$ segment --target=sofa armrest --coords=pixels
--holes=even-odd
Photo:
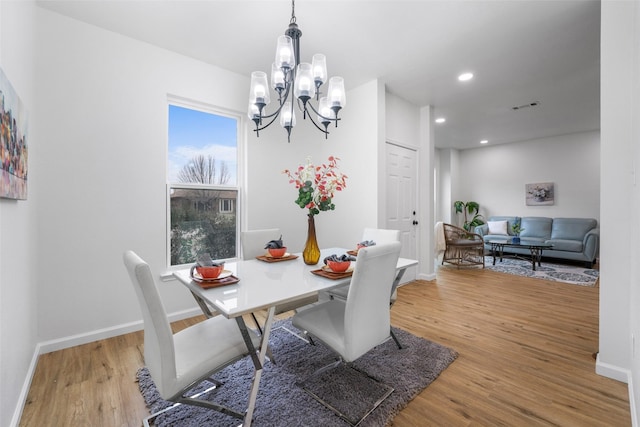
[[[476,226],[474,230],[475,233],[483,237],[488,234],[488,226],[487,224],[483,224],[483,225]]]
[[[583,252],[588,260],[595,260],[599,253],[599,228],[595,228],[586,233],[583,242]]]

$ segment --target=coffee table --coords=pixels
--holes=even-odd
[[[489,239],[484,242],[491,245],[491,253],[493,257],[493,265],[496,265],[496,254],[499,253],[500,260],[502,263],[504,247],[518,247],[527,248],[530,250],[532,266],[532,270],[536,271],[536,261],[540,267],[543,250],[552,248],[554,244],[532,241],[525,239],[521,239],[518,243],[514,243],[512,239]],[[519,258],[515,253],[514,258]]]

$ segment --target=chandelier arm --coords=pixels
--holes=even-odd
[[[267,115],[261,116],[261,119],[268,119],[272,117],[274,117],[274,119],[267,125],[265,127],[269,126],[273,121],[278,116],[288,97],[291,88],[291,84],[287,84],[286,87],[286,91],[284,96],[283,97],[279,97],[278,102],[279,106],[277,110],[276,111],[272,113]]]
[[[304,110],[307,114],[307,116],[317,129],[324,133],[326,135],[330,134],[329,133],[326,129],[322,129],[313,119],[312,115],[308,113],[308,111],[305,105],[305,110]],[[313,110],[313,107],[312,108]]]
[[[337,118],[326,117],[318,112],[313,106],[313,104],[309,103],[307,103],[313,112],[317,115],[326,120],[336,122],[341,120],[341,118],[335,117]]]
[[[254,129],[253,130],[254,132],[258,132],[263,130],[270,126],[277,118],[279,116],[275,116],[270,122],[265,125],[261,127],[257,127]]]
[[[276,111],[270,114],[261,116],[260,118],[263,119],[269,119],[273,117],[275,120],[279,114],[284,104],[285,103],[280,104],[280,105]]]

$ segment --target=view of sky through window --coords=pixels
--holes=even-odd
[[[231,178],[225,185],[232,186],[237,186],[237,119],[174,105],[169,105],[169,127],[168,182],[178,183],[177,173],[196,156],[201,155],[207,157],[211,155],[215,158],[217,164],[225,161]]]

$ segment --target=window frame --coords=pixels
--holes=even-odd
[[[166,110],[166,116],[165,171],[166,191],[165,257],[166,267],[168,271],[183,269],[192,264],[171,265],[171,192],[173,188],[217,190],[222,191],[235,190],[237,195],[235,202],[236,228],[235,232],[236,248],[235,257],[225,259],[225,261],[233,261],[239,259],[240,247],[240,231],[246,215],[243,208],[244,192],[245,160],[244,149],[246,142],[246,127],[245,114],[206,103],[175,96],[169,95],[165,106]],[[169,153],[169,109],[170,105],[234,119],[236,123],[236,186],[227,186],[203,184],[194,184],[169,181],[168,157]]]

